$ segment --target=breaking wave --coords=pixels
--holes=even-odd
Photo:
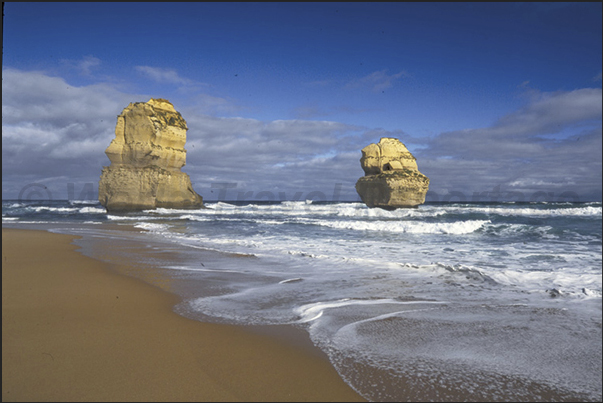
[[[362,231],[375,231],[420,234],[467,234],[475,232],[491,221],[483,220],[472,220],[444,223],[430,223],[415,221],[328,221],[314,220],[309,223],[316,225],[339,229],[346,229]]]

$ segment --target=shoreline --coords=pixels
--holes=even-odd
[[[41,230],[2,228],[2,281],[2,401],[93,401],[140,400],[203,401],[365,401],[343,381],[321,351],[295,333],[298,329],[274,329],[281,334],[271,335],[262,330],[202,322],[182,317],[171,310],[179,301],[178,297],[138,279],[122,274],[125,270],[81,254],[72,242],[78,236],[57,234]]]

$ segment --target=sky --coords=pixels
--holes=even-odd
[[[194,189],[207,200],[293,200],[360,201],[353,185],[364,174],[360,165],[361,149],[383,137],[399,138],[417,159],[419,170],[431,179],[426,201],[600,201],[602,196],[602,3],[228,3],[149,2],[137,3],[52,3],[4,2],[2,77],[2,199],[97,199],[101,168],[111,163],[103,152],[115,136],[116,118],[129,103],[167,98],[187,121],[187,161],[183,171],[190,175]]]

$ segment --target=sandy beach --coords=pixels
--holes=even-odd
[[[107,264],[82,255],[76,251],[72,236],[55,234],[43,231],[2,229],[2,401],[363,401],[361,397],[342,381],[327,359],[304,345],[268,335],[255,333],[240,327],[197,322],[174,314],[172,308],[179,298],[136,279],[120,274]]]

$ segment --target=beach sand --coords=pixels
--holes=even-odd
[[[300,342],[287,342],[284,338],[253,332],[242,327],[204,323],[182,317],[171,311],[179,298],[133,277],[122,275],[105,263],[82,255],[71,242],[75,237],[39,231],[2,228],[2,401],[311,401],[363,401],[361,397],[344,383],[325,357]]]

